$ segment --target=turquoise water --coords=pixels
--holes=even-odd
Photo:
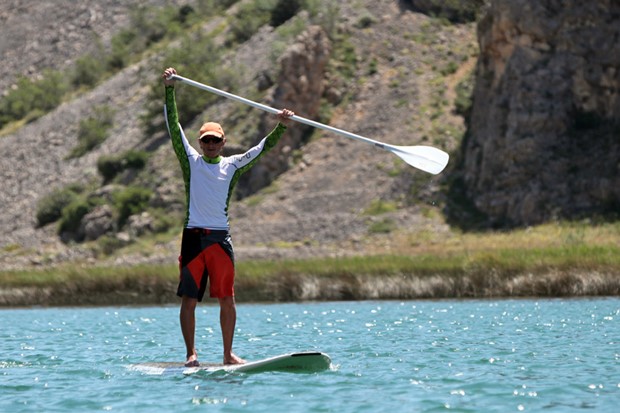
[[[580,411],[617,412],[620,404],[620,298],[569,300],[441,301],[384,301],[238,305],[238,321],[235,348],[239,355],[252,360],[283,353],[313,350],[326,351],[333,359],[334,369],[320,373],[205,374],[162,376],[148,376],[126,368],[133,363],[182,360],[184,353],[176,306],[146,307],[20,309],[0,310],[0,412],[84,412],[88,411],[143,412],[249,411],[254,412],[421,412],[449,411],[470,412],[575,412]],[[198,311],[198,348],[201,360],[217,362],[222,357],[217,307],[202,305]]]

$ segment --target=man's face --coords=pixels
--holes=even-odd
[[[205,156],[209,158],[215,158],[219,156],[226,142],[225,137],[221,138],[212,135],[208,135],[199,140],[199,144],[202,151]]]

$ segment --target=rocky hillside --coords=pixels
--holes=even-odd
[[[129,24],[132,10],[139,6],[163,6],[167,4],[180,4],[185,2],[177,0],[172,1],[158,0],[108,0],[101,2],[84,0],[64,1],[5,0],[0,8],[0,32],[2,36],[0,43],[0,51],[5,71],[3,78],[3,87],[12,86],[21,74],[35,79],[46,69],[65,69],[71,66],[77,58],[94,50],[98,44],[108,44],[114,34]]]
[[[540,223],[553,218],[580,218],[595,215],[610,216],[617,219],[620,212],[620,76],[620,3],[616,1],[567,1],[495,0],[478,26],[480,53],[476,71],[476,82],[470,132],[464,145],[462,175],[468,197],[484,216],[483,222],[494,226],[527,225]]]
[[[262,100],[277,106],[288,106],[304,117],[321,119],[339,128],[394,144],[429,144],[454,152],[464,131],[463,119],[453,112],[456,85],[470,74],[477,54],[474,22],[453,24],[424,14],[411,3],[385,0],[335,6],[319,12],[320,27],[308,27],[275,54],[273,45],[282,40],[282,33],[267,25],[223,57],[239,74],[236,92],[242,94],[264,90]],[[84,218],[81,229],[102,219],[106,240],[129,246],[112,257],[103,256],[97,241],[77,242],[59,237],[57,223],[37,227],[36,210],[42,198],[75,182],[98,182],[97,196],[107,200],[106,194],[128,181],[153,187],[150,205],[174,217],[183,207],[178,167],[162,128],[148,135],[141,118],[152,103],[152,89],[160,87],[159,75],[164,67],[177,64],[155,49],[137,61],[88,90],[77,93],[48,114],[0,137],[0,151],[5,154],[0,171],[2,212],[0,216],[0,263],[3,268],[54,264],[69,260],[118,263],[150,261],[174,262],[178,253],[178,236],[160,237],[146,246],[154,219],[148,211],[134,215],[122,229],[104,223],[112,217],[107,205],[99,205]],[[240,188],[242,199],[232,204],[230,212],[239,259],[349,254],[392,249],[394,239],[421,231],[440,234],[448,231],[440,212],[443,203],[439,185],[442,179],[413,169],[385,151],[337,136],[293,126],[284,142]],[[64,69],[96,44],[104,44],[127,23],[132,4],[145,2],[95,1],[90,0],[42,2],[12,0],[2,9],[0,34],[6,86],[20,73],[37,78],[45,68]],[[230,102],[218,100],[193,122],[183,126],[189,131],[206,118],[219,120],[227,126],[230,138],[254,124],[261,134],[273,126],[273,119]],[[101,156],[121,153],[129,149],[145,150],[150,153],[146,168],[138,177],[126,176],[111,186],[104,183],[96,168]],[[81,157],[67,157],[77,144],[80,122],[104,106],[114,108],[113,122],[107,140]],[[224,15],[203,21],[202,32],[220,30]],[[292,27],[310,18],[303,14],[285,24]],[[332,108],[328,116],[319,113],[323,100]],[[231,139],[232,151],[250,143]],[[266,189],[247,197],[265,184],[265,180],[276,179]],[[202,81],[200,73],[181,73]],[[347,42],[333,45],[335,35]],[[223,46],[226,31],[217,38]],[[167,2],[149,1],[152,6]]]

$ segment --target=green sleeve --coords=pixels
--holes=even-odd
[[[240,174],[244,173],[256,164],[259,159],[266,153],[276,146],[279,141],[287,128],[285,125],[279,122],[276,126],[265,138],[265,143],[260,153],[247,164],[239,169],[238,172]]]
[[[279,122],[269,135],[266,138],[265,151],[269,151],[277,144],[287,128],[285,125]]]
[[[191,170],[190,169],[189,159],[184,146],[183,137],[178,118],[178,114],[176,104],[174,86],[165,86],[165,113],[168,130],[175,153],[179,161],[183,177],[186,196],[186,204],[189,209],[189,204],[190,186],[189,188]],[[189,212],[187,212],[184,226],[185,224],[186,226],[189,218]]]
[[[174,86],[165,86],[165,94],[166,120],[174,151],[181,164],[186,163],[187,156],[184,147],[179,122],[175,96]]]
[[[279,122],[273,130],[264,138],[265,142],[260,152],[248,163],[238,169],[234,174],[230,185],[226,205],[227,203],[226,211],[228,211],[228,205],[234,189],[241,175],[255,165],[258,160],[278,143],[287,128],[285,125]]]

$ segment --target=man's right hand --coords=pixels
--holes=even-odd
[[[175,80],[171,79],[169,80],[168,78],[173,75],[174,75],[178,74],[174,68],[170,67],[170,68],[165,69],[162,75],[163,81],[165,86],[174,86],[175,82]]]

